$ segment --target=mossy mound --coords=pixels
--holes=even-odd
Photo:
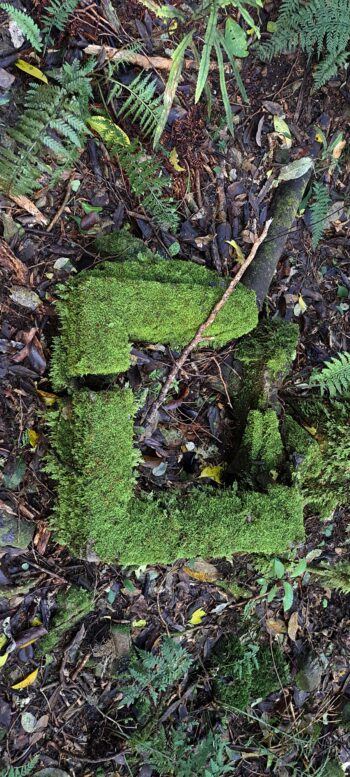
[[[146,495],[137,498],[134,494],[136,479],[137,452],[133,447],[133,422],[134,404],[131,390],[117,390],[95,394],[85,391],[76,392],[71,403],[63,405],[60,411],[53,413],[50,420],[52,444],[55,454],[49,461],[48,470],[57,481],[58,501],[54,511],[53,524],[59,541],[68,545],[76,552],[82,551],[89,543],[101,559],[110,560],[118,558],[122,564],[171,563],[180,558],[223,556],[240,552],[276,553],[296,540],[303,538],[303,501],[296,489],[274,485],[265,494],[252,491],[237,493],[232,488],[218,492],[196,489],[187,497],[167,493],[161,498],[155,499]]]
[[[251,468],[259,464],[269,471],[276,470],[281,462],[284,452],[284,448],[279,428],[279,421],[275,410],[267,410],[264,412],[257,410],[251,410],[248,415],[247,422],[239,453],[241,466]]]
[[[75,393],[69,403],[62,403],[60,410],[49,414],[53,452],[47,465],[47,470],[57,482],[57,504],[54,509],[52,524],[59,542],[66,544],[77,552],[86,546],[88,541],[95,545],[102,557],[111,557],[110,542],[115,542],[115,531],[126,519],[129,503],[133,495],[136,480],[135,469],[139,457],[133,446],[133,418],[135,410],[132,390],[126,389],[115,389],[111,391],[95,393],[84,390]]]
[[[130,348],[132,342],[164,343],[181,348],[190,341],[226,288],[227,282],[205,268],[178,260],[166,260],[146,250],[128,261],[107,262],[88,273],[82,273],[68,283],[57,306],[61,325],[61,336],[54,346],[51,371],[54,388],[59,391],[72,378],[89,374],[104,375],[123,372],[130,366]],[[256,325],[258,317],[255,294],[240,285],[220,312],[207,332],[211,345],[220,346],[251,331]]]
[[[268,645],[243,645],[238,638],[224,638],[215,649],[210,663],[211,669],[215,673],[214,690],[220,704],[233,709],[243,710],[255,700],[266,697],[288,683],[290,678],[288,666],[280,646],[273,646],[273,654]]]

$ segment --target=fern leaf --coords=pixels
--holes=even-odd
[[[320,387],[322,396],[327,389],[331,398],[346,393],[350,388],[350,352],[337,353],[338,354],[330,359],[326,366],[318,373],[313,373],[311,380],[311,385],[317,385]]]
[[[4,9],[16,24],[35,50],[39,52],[42,50],[42,41],[40,29],[31,16],[7,3],[0,3],[0,7]]]
[[[176,48],[172,55],[172,64],[163,97],[163,106],[159,114],[153,142],[153,148],[156,148],[158,144],[166,124],[181,76],[186,48],[191,44],[193,36],[193,31],[187,34]]]
[[[338,590],[342,593],[346,594],[350,594],[350,562],[344,560],[340,560],[335,562],[332,566],[324,564],[320,565],[321,566],[310,570],[315,576],[319,578],[322,585],[333,590]]]
[[[27,777],[33,770],[39,760],[39,756],[34,756],[28,763],[21,767],[11,767],[0,772],[0,777]]]
[[[323,234],[325,222],[326,221],[331,203],[327,187],[320,183],[314,182],[312,193],[313,195],[313,201],[310,208],[311,214],[312,244],[313,248],[316,248]]]
[[[155,133],[161,113],[161,96],[155,95],[157,83],[150,73],[145,75],[142,71],[129,85],[123,84],[119,81],[115,80],[108,101],[109,103],[113,100],[122,96],[124,90],[129,91],[129,95],[118,112],[118,116],[122,116],[129,119],[134,123],[138,122],[142,131],[145,136],[152,135]]]
[[[59,32],[63,33],[66,27],[70,17],[73,14],[79,3],[79,0],[50,0],[49,4],[46,8],[42,18],[43,32],[45,45],[49,45],[53,42],[52,35],[52,31],[55,27]]]

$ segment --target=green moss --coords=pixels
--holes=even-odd
[[[279,421],[276,412],[272,410],[267,410],[264,412],[257,410],[251,410],[248,415],[247,422],[239,453],[239,457],[244,468],[250,467],[257,462],[266,467],[268,471],[277,469],[282,460],[284,449],[281,436],[279,429]]]
[[[270,397],[287,374],[295,357],[298,338],[298,327],[293,324],[288,324],[275,320],[261,321],[255,330],[240,340],[235,351],[235,358],[240,361],[243,369],[242,378],[238,386],[234,375],[229,385],[229,390],[233,397],[237,409],[237,413],[242,419],[243,424],[249,411],[257,408],[264,409],[268,406]]]
[[[210,666],[216,677],[214,684],[215,693],[220,703],[228,707],[243,710],[254,700],[266,697],[288,683],[290,678],[288,666],[283,653],[279,646],[273,646],[273,653],[268,645],[242,644],[239,639],[235,637],[222,639],[211,658]]]
[[[350,424],[344,419],[343,406],[338,413],[334,407],[331,417],[327,419],[324,413],[313,419],[308,418],[308,424],[313,422],[317,431],[317,440],[312,438],[306,430],[289,417],[285,418],[285,429],[286,445],[290,452],[295,452],[302,457],[296,469],[295,476],[295,481],[303,494],[306,504],[324,519],[330,518],[337,506],[349,504],[350,496]]]
[[[55,508],[52,523],[57,532],[58,541],[67,544],[76,552],[90,540],[96,552],[103,557],[111,557],[109,544],[112,540],[115,546],[116,527],[126,518],[129,502],[133,494],[135,483],[134,469],[139,457],[133,446],[133,415],[135,411],[132,391],[116,389],[108,392],[95,393],[87,391],[75,392],[71,403],[62,404],[60,411],[50,415],[51,439],[54,453],[47,466],[49,472],[57,481],[58,502]]]
[[[57,305],[61,326],[61,338],[54,348],[51,373],[54,387],[59,390],[67,379],[88,374],[112,374],[126,371],[130,364],[130,347],[132,342],[138,341],[167,343],[175,347],[182,347],[189,342],[214,305],[222,295],[226,284],[210,271],[196,265],[175,260],[168,261],[155,257],[151,263],[147,253],[144,262],[139,254],[138,261],[107,263],[88,274],[84,273],[71,280]],[[212,345],[219,346],[251,330],[257,324],[257,310],[254,293],[240,285],[219,314],[207,333]]]
[[[58,593],[57,598],[57,612],[54,618],[48,634],[40,641],[39,648],[41,653],[46,654],[51,654],[57,647],[64,634],[74,626],[93,609],[93,594],[83,589],[71,587],[68,591]]]

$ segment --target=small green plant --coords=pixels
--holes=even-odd
[[[93,594],[81,588],[72,587],[67,591],[58,593],[56,602],[57,606],[57,611],[53,619],[53,623],[50,627],[49,633],[40,641],[38,648],[42,654],[49,655],[57,648],[61,640],[67,632],[71,629],[84,617],[93,609],[93,605],[94,599]]]
[[[278,598],[282,595],[282,599],[283,607],[285,612],[289,610],[293,604],[294,594],[293,586],[296,579],[304,574],[307,567],[307,563],[305,558],[300,559],[296,564],[289,564],[287,568],[279,558],[275,558],[272,562],[268,561],[268,567],[265,576],[261,577],[257,581],[261,587],[258,595],[266,597],[267,603],[271,603],[274,599]]]
[[[331,204],[331,200],[329,194],[328,189],[325,185],[318,182],[313,183],[312,196],[312,200],[310,208],[311,216],[312,240],[312,245],[315,250],[324,232],[324,224],[327,218]]]
[[[162,643],[159,654],[138,650],[135,658],[129,666],[127,678],[127,686],[123,694],[123,698],[120,703],[119,707],[130,706],[146,697],[153,706],[157,705],[161,694],[170,690],[175,684],[183,679],[192,665],[193,659],[187,650],[170,638],[165,638]]]
[[[24,98],[24,111],[16,126],[7,130],[8,137],[13,143],[12,147],[8,144],[0,146],[0,186],[4,192],[18,195],[28,195],[40,188],[43,177],[50,181],[52,186],[59,179],[63,171],[72,167],[84,142],[85,137],[88,132],[86,121],[88,114],[88,104],[91,93],[91,89],[89,76],[94,67],[94,62],[89,62],[81,67],[76,60],[72,65],[65,64],[61,70],[51,72],[58,85],[46,84],[31,84]],[[52,158],[56,161],[53,168]]]
[[[340,352],[335,356],[330,358],[325,367],[320,371],[314,371],[309,384],[319,386],[322,397],[327,390],[331,399],[337,396],[341,396],[349,392],[350,386],[350,352]]]
[[[181,75],[186,48],[192,48],[196,60],[199,64],[195,95],[195,103],[199,102],[204,90],[210,95],[208,80],[210,65],[213,52],[215,52],[218,67],[220,88],[225,111],[227,124],[233,135],[232,113],[227,88],[224,61],[224,54],[229,62],[243,100],[248,101],[247,94],[236,63],[236,58],[243,58],[248,56],[247,34],[244,29],[234,18],[226,15],[225,30],[221,31],[220,11],[229,7],[240,14],[242,18],[259,38],[259,31],[247,7],[258,9],[262,7],[262,0],[213,0],[208,4],[207,0],[201,0],[196,9],[191,11],[189,6],[186,13],[149,0],[138,0],[141,4],[146,6],[162,19],[166,18],[170,20],[176,18],[181,29],[181,23],[191,30],[182,39],[172,55],[173,62],[168,81],[163,98],[163,107],[154,138],[154,147],[158,144],[166,123]],[[198,50],[194,39],[198,21],[207,19],[203,46],[201,54]]]
[[[140,740],[135,742],[135,751],[139,753],[149,766],[153,767],[161,777],[199,777],[222,777],[227,774],[235,773],[235,767],[229,763],[231,752],[229,747],[220,734],[211,733],[195,744],[191,740],[191,727],[181,724],[167,732],[162,725],[155,735],[147,740]]]
[[[89,120],[89,124],[100,136],[110,151],[111,156],[117,156],[120,166],[127,177],[132,194],[142,201],[142,206],[158,226],[169,229],[176,233],[179,222],[179,217],[177,211],[177,202],[167,194],[171,185],[171,178],[164,173],[157,159],[148,155],[138,139],[131,140],[106,116],[94,116]],[[147,117],[151,115],[144,112],[146,126],[148,126]]]
[[[260,45],[258,50],[261,57],[265,60],[270,60],[282,52],[295,52],[299,46],[310,58],[316,53],[318,61],[314,74],[314,90],[318,89],[334,76],[340,67],[344,67],[348,59],[348,45],[350,37],[350,0],[344,0],[292,0],[283,0],[280,7],[278,17],[270,40]]]
[[[112,103],[123,96],[127,93],[127,99],[124,99],[117,113],[118,118],[122,117],[131,121],[139,123],[141,131],[145,137],[156,132],[161,110],[161,97],[156,95],[157,81],[151,74],[145,74],[142,72],[136,76],[130,84],[124,84],[115,77],[115,71],[119,64],[117,66],[109,62],[109,70],[107,78],[108,84],[112,87],[108,96],[108,104]]]
[[[62,33],[63,33],[68,23],[70,18],[79,4],[79,0],[49,0],[49,2],[46,6],[41,20],[42,28],[42,33],[44,37],[44,41],[45,45],[51,45],[53,41],[53,30],[55,29]]]
[[[43,46],[40,28],[38,26],[29,14],[16,8],[9,3],[0,3],[0,8],[3,8],[17,25],[25,37],[36,51],[40,52]]]
[[[331,565],[323,564],[317,567],[310,569],[310,572],[318,578],[322,586],[333,590],[337,590],[344,594],[350,594],[350,562],[345,560],[338,560]]]
[[[25,777],[31,773],[35,767],[39,760],[39,756],[35,756],[22,767],[10,767],[0,771],[0,777]]]

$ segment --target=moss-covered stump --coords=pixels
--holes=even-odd
[[[81,274],[68,283],[57,306],[61,325],[61,336],[55,344],[52,363],[52,380],[57,391],[73,378],[90,374],[103,375],[126,371],[130,365],[130,348],[132,342],[163,343],[182,348],[190,341],[226,288],[228,283],[206,268],[177,260],[165,260],[146,249],[127,261],[106,262],[93,271]],[[258,316],[255,294],[240,284],[208,330],[209,343],[214,346],[220,346],[251,331],[257,324]]]

